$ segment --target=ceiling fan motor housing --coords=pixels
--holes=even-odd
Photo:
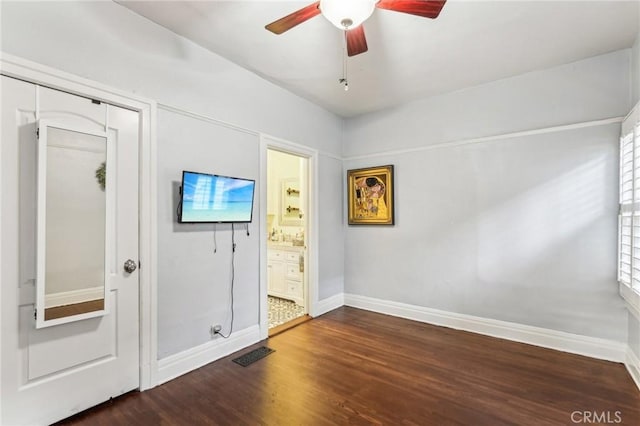
[[[324,17],[337,27],[343,30],[357,27],[372,15],[376,4],[380,0],[320,0],[319,7]]]

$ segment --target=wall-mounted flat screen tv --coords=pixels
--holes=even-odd
[[[182,171],[181,208],[179,216],[179,222],[184,223],[247,223],[252,221],[252,217],[255,181],[250,179],[238,178],[186,171]]]

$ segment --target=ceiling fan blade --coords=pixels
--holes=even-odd
[[[349,57],[357,55],[366,52],[368,48],[365,36],[363,24],[357,27],[346,31],[347,52]]]
[[[320,2],[318,1],[288,15],[265,26],[265,28],[275,34],[281,34],[296,26],[321,13],[319,6]]]
[[[415,15],[428,18],[437,18],[447,0],[380,0],[376,5],[377,8],[383,9]]]

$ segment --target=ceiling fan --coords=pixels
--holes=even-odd
[[[371,16],[375,8],[383,9],[410,14],[433,19],[437,17],[445,4],[446,0],[320,0],[269,24],[265,28],[275,34],[281,34],[298,25],[318,15],[322,14],[338,28],[345,31],[348,56],[354,56],[366,52],[368,48],[362,23]]]

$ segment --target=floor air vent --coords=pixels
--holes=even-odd
[[[233,359],[233,363],[234,362],[244,367],[246,367],[251,364],[261,359],[274,352],[275,350],[263,346],[258,348],[243,355],[237,358]]]

